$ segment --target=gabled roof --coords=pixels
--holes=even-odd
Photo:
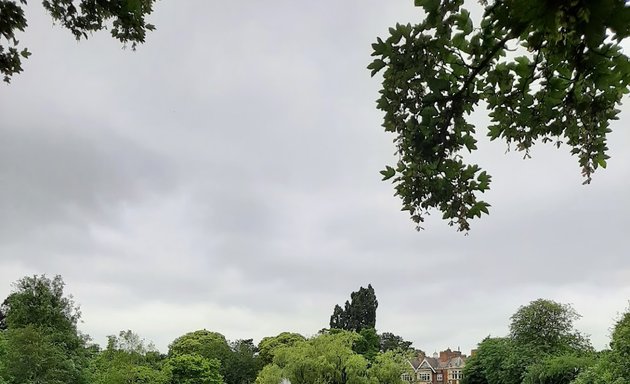
[[[440,360],[434,357],[428,357],[421,355],[407,361],[416,373],[422,369],[429,369],[435,373],[439,370],[444,369],[456,369],[463,368],[465,364],[466,356],[454,356],[447,360]]]
[[[410,362],[416,372],[421,369],[429,369],[433,372],[435,373],[439,363],[437,359],[428,357],[424,357],[421,361],[419,358],[416,358],[411,361]]]

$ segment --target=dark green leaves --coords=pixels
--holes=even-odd
[[[476,165],[465,164],[461,153],[463,149],[469,152],[476,150],[476,127],[466,119],[481,100],[487,104],[491,119],[487,134],[492,139],[500,138],[529,156],[529,148],[538,141],[570,145],[572,155],[576,155],[587,184],[596,168],[606,166],[608,125],[618,114],[616,107],[630,88],[630,60],[604,32],[613,31],[618,40],[628,37],[630,21],[629,5],[622,0],[605,0],[606,6],[593,2],[551,2],[540,0],[493,1],[488,3],[479,28],[475,28],[463,0],[416,0],[415,5],[423,7],[426,17],[422,24],[390,27],[390,36],[384,40],[379,38],[373,46],[375,59],[370,65],[371,74],[382,73],[384,82],[376,106],[384,112],[383,128],[395,134],[394,142],[399,161],[396,167],[388,166],[382,173],[384,180],[392,180],[404,210],[409,211],[413,221],[420,225],[432,209],[439,209],[448,222],[464,232],[470,228],[469,220],[488,212],[488,204],[477,197],[489,188],[490,177]],[[505,56],[508,47],[522,46],[516,58]]]
[[[76,2],[65,0],[45,0],[41,3],[50,14],[53,20],[69,30],[78,39],[87,38],[91,33],[105,29],[110,29],[111,35],[125,45],[130,43],[132,48],[145,41],[147,31],[151,31],[155,29],[154,25],[146,22],[145,17],[152,12],[152,8],[155,0],[133,0],[103,1],[83,0]],[[13,75],[22,72],[22,59],[28,58],[30,54],[27,49],[18,50],[18,42],[15,37],[16,32],[25,30],[27,23],[21,4],[25,6],[26,0],[20,0],[19,4],[12,0],[0,0],[0,72],[3,76],[4,81],[8,83]]]
[[[395,175],[396,171],[392,167],[388,166],[386,166],[386,169],[380,172],[383,176],[383,181],[387,180],[391,178]]]

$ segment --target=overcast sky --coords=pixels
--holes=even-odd
[[[466,353],[487,335],[505,336],[510,316],[522,305],[541,297],[572,304],[583,317],[577,324],[598,349],[605,347],[615,315],[627,308],[630,295],[630,131],[630,99],[611,133],[608,169],[597,172],[591,185],[582,187],[579,165],[567,148],[536,147],[529,161],[517,153],[505,153],[505,144],[482,142],[474,158],[493,175],[491,215],[475,222],[467,237],[432,215],[424,231],[418,232],[378,172],[393,161],[393,137],[381,129],[382,114],[374,108],[381,79],[369,77],[370,44],[396,22],[419,21],[421,14],[411,0],[280,1],[159,1],[150,19],[158,28],[137,51],[125,50],[105,32],[77,44],[69,32],[54,26],[36,1],[28,11],[29,30],[18,39],[34,53],[10,85],[0,85],[0,299],[7,296],[14,281],[31,274],[61,275],[83,311],[82,330],[104,345],[106,335],[130,328],[166,351],[171,340],[187,332],[203,328],[223,333],[229,339],[260,338],[288,330],[310,335],[327,326],[334,304],[343,304],[351,292],[371,282],[379,301],[377,329],[397,333],[427,352],[459,347]],[[483,110],[473,117],[483,131],[486,121]]]

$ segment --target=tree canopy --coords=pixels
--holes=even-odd
[[[619,44],[630,35],[630,4],[624,0],[587,1],[583,0],[480,0],[486,8],[479,23],[475,24],[462,0],[416,0],[415,4],[424,10],[425,19],[417,24],[397,25],[389,29],[390,35],[372,44],[374,60],[368,67],[373,75],[383,73],[383,81],[376,107],[384,112],[383,128],[393,133],[398,162],[382,171],[385,180],[391,180],[402,203],[402,209],[408,211],[419,230],[425,218],[434,209],[441,211],[442,217],[462,232],[470,229],[470,220],[488,213],[489,204],[478,197],[490,188],[491,176],[475,164],[466,163],[465,153],[475,151],[479,129],[470,120],[470,114],[477,108],[488,108],[491,121],[485,133],[493,140],[499,139],[528,156],[530,148],[538,142],[568,145],[571,154],[577,156],[586,184],[590,182],[593,172],[599,167],[605,168],[609,157],[607,143],[610,121],[616,119],[622,98],[630,89],[630,61]]]
[[[374,290],[370,283],[367,288],[360,287],[358,291],[351,293],[351,301],[346,301],[343,309],[338,305],[335,306],[330,319],[330,328],[337,329],[341,329],[359,332],[365,328],[375,328],[376,322],[376,311],[378,304]]]
[[[551,300],[539,299],[520,307],[515,314],[511,316],[510,333],[510,338],[517,344],[539,352],[548,354],[583,351],[592,349],[589,341],[578,331],[574,327],[574,321],[578,320],[580,316],[571,305],[559,303]]]
[[[630,307],[618,320],[614,326],[611,337],[610,349],[601,353],[599,358],[593,366],[586,370],[582,371],[576,379],[574,384],[630,384]]]
[[[86,369],[88,361],[87,351],[85,347],[86,339],[76,328],[81,315],[72,299],[64,294],[64,283],[60,276],[50,278],[38,275],[30,277],[25,277],[14,284],[14,289],[4,302],[1,309],[5,316],[6,330],[2,331],[6,348],[4,352],[3,362],[0,362],[0,377],[11,384],[44,383],[86,383]]]
[[[310,339],[298,343],[290,347],[282,348],[277,351],[272,364],[265,366],[256,380],[256,384],[277,384],[286,379],[293,383],[314,384],[323,382],[333,384],[402,384],[401,375],[405,370],[407,364],[403,359],[391,352],[376,355],[371,363],[363,355],[356,353],[353,349],[354,345],[362,337],[356,333],[342,330],[337,330],[329,332],[322,333]]]
[[[82,0],[78,1],[58,0],[43,0],[42,5],[50,15],[54,22],[69,30],[77,40],[86,39],[91,33],[105,29],[109,29],[112,36],[124,44],[131,44],[132,48],[145,41],[147,31],[156,29],[153,25],[146,22],[145,17],[152,12],[153,5],[156,0],[129,0],[107,1]],[[28,0],[0,0],[0,72],[5,82],[9,82],[13,75],[22,72],[22,60],[28,58],[31,54],[27,48],[21,48],[18,38],[18,32],[24,32],[28,25],[24,10]]]
[[[290,347],[306,340],[301,334],[288,332],[283,332],[273,337],[264,337],[258,345],[259,356],[263,365],[266,365],[272,362],[276,352],[279,348]]]
[[[390,350],[394,351],[398,350],[404,352],[413,350],[412,346],[412,342],[404,340],[402,337],[390,332],[383,332],[380,336],[380,348],[383,353]]]
[[[568,384],[577,378],[580,373],[594,363],[595,355],[588,339],[575,329],[573,322],[580,317],[571,306],[550,300],[539,299],[520,307],[510,319],[510,333],[508,337],[486,337],[479,345],[473,356],[466,361],[463,384]]]
[[[90,377],[89,382],[95,384],[119,384],[136,383],[167,384],[169,380],[168,372],[161,369],[161,355],[156,351],[134,332],[128,330],[120,332],[118,336],[109,336],[107,348],[98,354],[91,360],[89,369]]]

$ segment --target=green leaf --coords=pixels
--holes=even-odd
[[[434,12],[438,10],[440,4],[440,0],[415,0],[415,6],[419,6],[424,8],[425,12],[430,13],[430,12]]]
[[[371,69],[371,76],[373,76],[377,73],[384,67],[388,64],[384,61],[380,59],[377,59],[368,65],[367,69]]]
[[[389,166],[386,166],[386,169],[379,172],[383,175],[383,181],[387,180],[391,178],[395,175],[396,172],[395,169]]]
[[[435,92],[440,92],[448,89],[451,83],[447,80],[439,78],[429,78],[428,80],[427,78],[427,83],[430,89]]]

